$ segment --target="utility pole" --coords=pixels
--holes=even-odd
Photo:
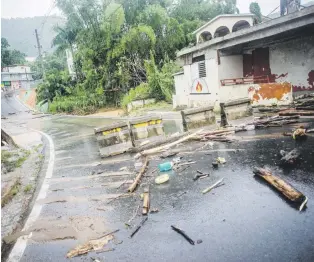
[[[37,29],[35,29],[35,33],[37,42],[38,53],[41,66],[43,75],[45,75],[43,62],[41,48],[43,47],[40,44],[40,42],[38,34]]]

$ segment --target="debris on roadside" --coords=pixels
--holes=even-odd
[[[219,156],[216,160],[217,163],[221,164],[225,164],[226,162],[225,158],[220,157]]]
[[[165,174],[161,175],[155,178],[155,183],[158,184],[162,184],[168,181],[169,180],[169,176],[168,174]]]
[[[159,158],[166,158],[174,156],[178,154],[178,152],[170,151],[169,152],[165,152],[159,156],[161,157]]]
[[[145,188],[144,191],[143,202],[143,206],[142,215],[147,215],[149,211],[150,207],[150,203],[149,188]]]
[[[125,165],[124,167],[122,167],[118,170],[122,171],[126,171],[128,169]]]
[[[149,213],[158,213],[159,211],[159,209],[155,208],[151,208],[153,209],[150,209]]]
[[[168,149],[176,145],[184,142],[189,140],[195,136],[203,131],[203,129],[197,131],[196,132],[183,137],[174,142],[157,147],[145,150],[137,154],[136,154],[134,158],[136,159],[142,156],[146,156],[148,155],[155,154]]]
[[[106,249],[102,249],[98,251],[96,251],[97,254],[107,252],[113,251],[116,249],[112,248],[104,248]]]
[[[160,172],[164,172],[172,170],[173,164],[173,162],[171,161],[163,163],[162,163],[158,165],[158,168]]]
[[[131,232],[130,238],[132,238],[139,230],[144,224],[148,219],[148,216],[146,216],[146,217],[142,219],[142,220],[132,233]]]
[[[106,244],[108,244],[108,242],[114,239],[114,235],[112,235],[120,230],[116,230],[112,232],[105,235],[100,238],[88,241],[87,243],[79,245],[75,248],[69,251],[66,256],[68,258],[70,258],[85,254],[91,251],[99,251],[103,249]]]
[[[198,174],[194,176],[193,180],[195,181],[201,178],[204,178],[209,176],[211,174],[207,173],[204,173],[198,170],[196,171]]]
[[[299,159],[300,155],[300,151],[297,149],[293,149],[293,150],[289,152],[283,151],[285,150],[280,150],[280,155],[282,156],[281,160],[281,164],[295,164]]]
[[[220,184],[221,186],[224,178],[223,178],[219,180],[215,183],[209,187],[203,190],[202,193],[205,194],[209,192],[216,187],[220,186]]]
[[[171,228],[178,233],[184,237],[191,245],[195,245],[195,242],[182,230],[172,225],[171,224]]]
[[[212,164],[213,168],[218,168],[218,163],[217,162],[213,162]]]
[[[305,132],[306,134],[306,130],[302,127],[297,128],[295,131],[294,131],[292,135],[293,139],[295,139],[295,140],[300,138],[304,138],[306,136]]]
[[[235,133],[235,131],[230,129],[226,129],[224,130],[220,130],[201,132],[190,139],[201,141],[208,141],[208,140],[220,142],[233,142],[234,140],[234,139],[227,136]]]
[[[197,242],[197,244],[201,244],[203,241],[200,239],[198,239]]]
[[[141,178],[145,172],[148,165],[148,161],[149,163],[147,156],[144,163],[144,164],[141,169],[139,173],[132,184],[131,185],[128,189],[129,192],[133,192],[136,188],[139,183]]]
[[[308,200],[306,196],[305,196],[299,191],[279,177],[271,174],[272,173],[267,170],[262,168],[259,168],[255,167],[253,173],[257,176],[264,179],[267,182],[273,187],[281,193],[287,198],[291,201],[295,203],[300,203],[299,211],[302,211]]]

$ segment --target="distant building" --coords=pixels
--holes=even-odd
[[[30,67],[25,65],[13,65],[15,66],[11,66],[2,68],[1,77],[1,87],[3,88],[15,90],[21,88],[30,88],[32,83],[34,82],[34,81]]]
[[[222,15],[213,19],[194,32],[197,42],[195,46],[183,49],[177,53],[177,60],[183,67],[183,71],[174,75],[175,85],[175,93],[173,97],[173,107],[194,107],[214,105],[216,101],[224,103],[231,100],[242,99],[251,99],[251,104],[260,105],[287,104],[292,102],[293,96],[314,91],[314,5],[260,24],[254,24],[252,15]]]

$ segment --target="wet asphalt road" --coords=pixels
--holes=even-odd
[[[121,167],[127,167],[130,171],[134,170],[134,157],[127,154],[107,159],[100,159],[96,142],[93,133],[93,127],[117,120],[93,119],[55,116],[27,120],[28,126],[43,131],[52,137],[55,147],[55,160],[53,176],[50,183],[46,198],[42,201],[43,209],[33,228],[33,236],[28,242],[21,261],[91,261],[94,257],[101,261],[284,261],[314,261],[314,205],[312,199],[314,199],[314,137],[309,137],[303,143],[296,142],[289,137],[281,137],[282,129],[276,128],[239,133],[239,142],[228,144],[217,143],[211,148],[200,142],[189,143],[180,146],[182,161],[192,160],[198,162],[182,172],[169,172],[170,179],[168,183],[156,186],[153,181],[157,173],[152,173],[158,164],[164,161],[156,157],[150,160],[147,175],[133,196],[114,200],[109,203],[108,197],[113,197],[126,192],[128,184],[119,187],[123,182],[133,179],[135,175],[119,171]],[[293,185],[309,198],[306,211],[300,212],[273,190],[253,176],[253,167],[265,165]],[[91,252],[87,255],[68,259],[64,256],[69,250],[89,239],[98,237],[116,229],[121,229],[115,236],[122,244],[109,243],[115,250],[111,252],[99,253]],[[151,208],[159,208],[159,213],[150,214],[148,220],[133,238],[128,238],[132,230],[126,228],[125,224],[132,216],[137,207],[142,202],[139,195],[147,185],[150,185],[151,199]],[[285,170],[279,166],[279,149],[291,150],[296,147],[300,148],[302,155],[301,165]],[[175,225],[183,229],[195,241],[201,239],[203,243],[192,246],[181,236],[171,229],[169,225]],[[217,188],[205,195],[200,192],[224,176],[225,185]],[[224,157],[228,162],[217,170],[212,169],[211,164],[217,156]],[[197,170],[211,173],[210,177],[193,182],[192,178]],[[138,224],[143,217],[137,216],[130,224]],[[224,149],[236,149],[236,152],[225,152]],[[169,131],[173,123],[168,124]],[[312,122],[307,123],[313,126]]]

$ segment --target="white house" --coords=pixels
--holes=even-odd
[[[247,98],[251,99],[252,104],[261,104],[266,105],[291,103],[293,94],[314,91],[314,5],[299,11],[259,24],[254,24],[254,17],[250,14],[228,15],[217,16],[194,32],[197,42],[195,46],[183,49],[177,53],[177,60],[183,67],[183,71],[174,75],[175,85],[175,93],[173,97],[173,107],[194,107],[212,105],[217,101],[224,102],[236,99]]]

